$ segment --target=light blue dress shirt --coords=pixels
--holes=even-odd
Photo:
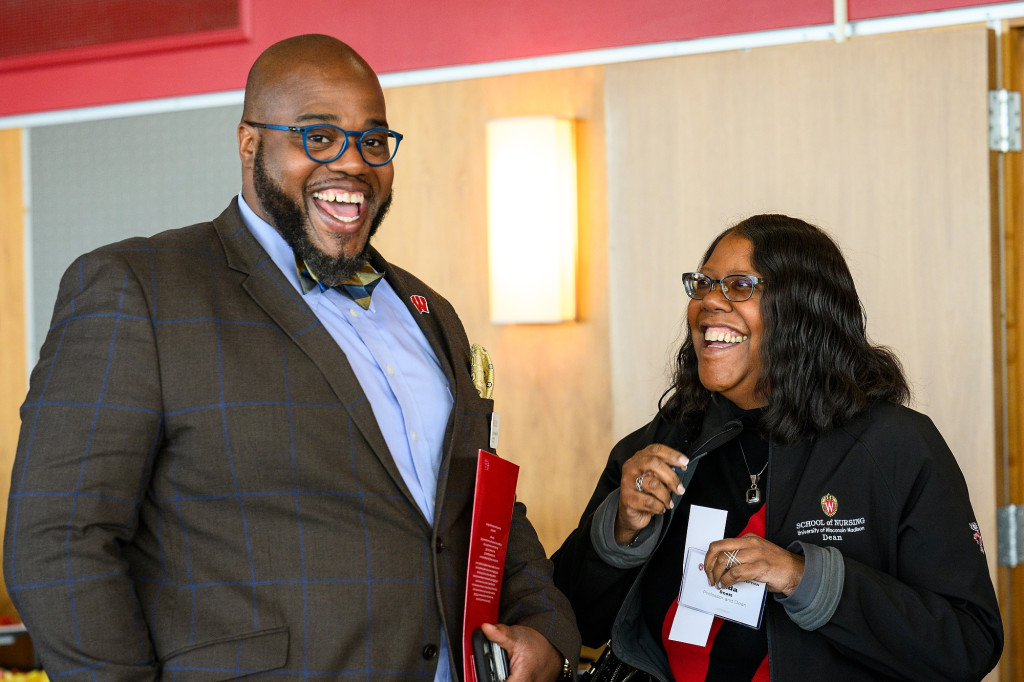
[[[444,434],[453,402],[448,381],[429,343],[404,304],[386,280],[381,280],[373,290],[369,309],[365,310],[341,291],[314,287],[303,295],[293,251],[278,231],[255,214],[239,193],[238,202],[243,221],[284,275],[293,285],[344,352],[370,404],[379,427],[403,479],[428,522],[433,523],[436,488]],[[452,680],[446,635],[442,632],[435,682]]]

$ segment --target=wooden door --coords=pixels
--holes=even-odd
[[[998,505],[1024,505],[1024,330],[1021,325],[1024,319],[1024,233],[1024,152],[996,154],[993,160],[994,175],[1000,179],[998,196],[1003,205],[1002,230],[997,234],[998,256],[994,264],[1003,296],[999,310],[1005,321],[997,327],[998,373],[1004,428],[999,431],[1000,461],[997,495]],[[1007,628],[1004,660],[1004,680],[1024,679],[1024,564],[1013,567],[999,567],[1000,596]],[[1000,87],[1024,93],[1024,19],[1004,26],[997,56]]]

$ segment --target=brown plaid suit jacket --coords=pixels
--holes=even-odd
[[[425,519],[403,482],[347,358],[246,228],[234,202],[214,221],[103,247],[76,260],[61,282],[52,324],[31,378],[12,481],[3,560],[7,586],[51,678],[139,680],[157,679],[216,680],[248,675],[270,679],[433,679],[441,627],[445,626],[458,672],[469,522],[477,451],[487,447],[492,400],[481,399],[471,383],[467,337],[451,304],[407,272],[372,257],[421,326],[448,377],[454,398],[439,477],[435,519]],[[551,582],[551,568],[521,505],[516,504],[501,596],[501,621],[532,626],[572,659],[580,646],[571,608]],[[419,313],[409,301],[415,294],[426,298],[429,312]]]

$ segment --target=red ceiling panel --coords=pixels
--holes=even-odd
[[[370,3],[343,3],[333,0],[0,0],[0,117],[28,113],[242,89],[251,61],[272,42],[298,33],[317,32],[333,34],[355,47],[379,73],[389,73],[779,29],[831,24],[833,0],[789,0],[783,3],[760,0],[481,0],[380,0]],[[849,17],[853,20],[971,6],[1009,4],[982,0],[849,0]]]
[[[240,0],[61,0],[6,0],[0,3],[0,70],[113,56],[221,41],[227,36],[242,37]]]

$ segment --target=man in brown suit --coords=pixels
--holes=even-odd
[[[383,94],[374,72],[350,47],[328,36],[306,35],[276,43],[261,55],[250,72],[238,136],[243,172],[242,194],[214,221],[103,247],[78,259],[64,275],[50,328],[24,404],[7,520],[4,567],[8,587],[50,678],[105,680],[338,679],[435,680],[463,678],[461,636],[470,517],[477,452],[488,447],[493,402],[479,394],[470,376],[470,344],[451,304],[405,270],[388,263],[368,243],[390,204],[394,156],[402,136],[388,129]],[[551,583],[551,567],[519,503],[513,515],[500,604],[500,625],[485,630],[511,654],[512,681],[554,679],[578,651],[579,641],[570,605]]]

